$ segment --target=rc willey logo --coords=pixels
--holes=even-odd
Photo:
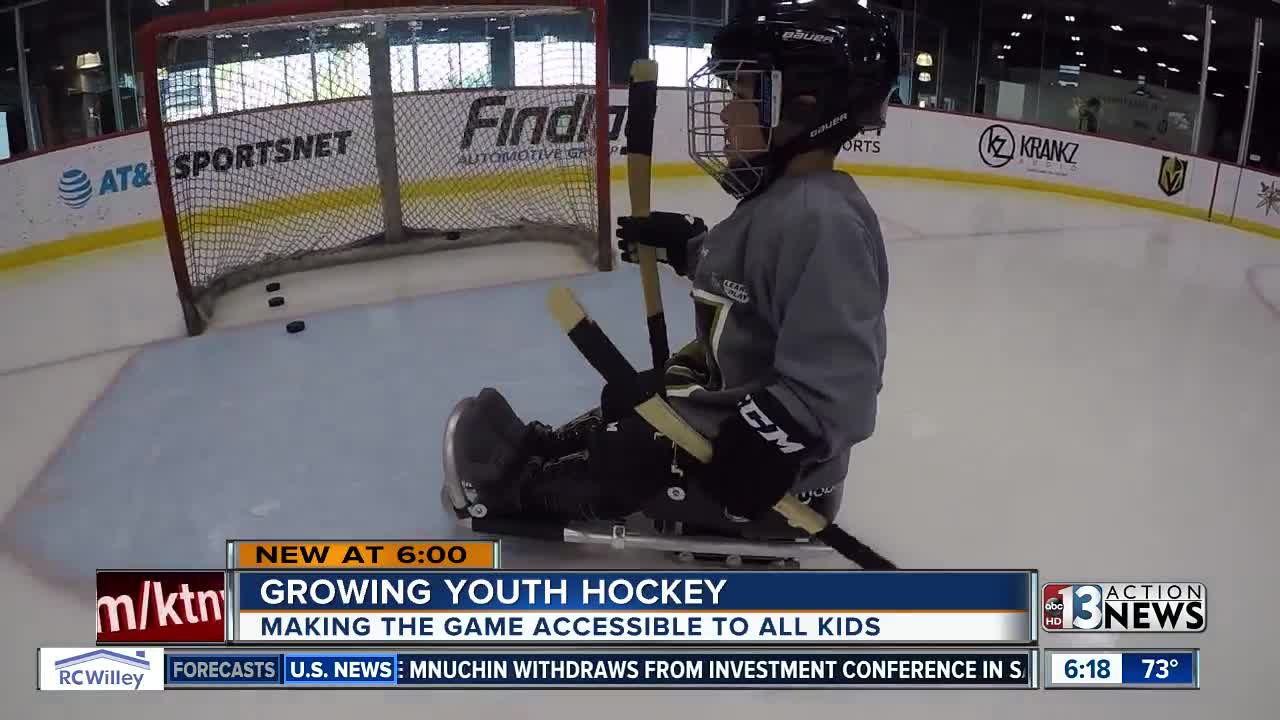
[[[1078,142],[1028,133],[1017,135],[1005,125],[995,124],[986,128],[979,138],[979,155],[984,164],[995,169],[1003,168],[1015,162],[1030,172],[1063,176],[1073,173],[1077,170],[1077,156],[1081,147]]]
[[[39,648],[38,653],[38,689],[42,691],[83,690],[162,690],[164,686],[164,652],[162,648]]]

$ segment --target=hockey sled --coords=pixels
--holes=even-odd
[[[475,494],[468,491],[459,468],[455,439],[460,417],[475,398],[465,398],[456,405],[445,425],[443,444],[443,473],[442,502],[461,528],[485,535],[609,547],[616,550],[636,549],[669,553],[683,562],[705,561],[722,562],[730,566],[757,564],[784,566],[840,557],[828,546],[812,540],[775,518],[760,522],[744,522],[730,516],[695,488],[676,478],[666,492],[635,515],[622,521],[549,524],[513,518],[492,516],[484,506],[475,503]],[[810,501],[815,509],[831,516],[840,505],[840,487]]]

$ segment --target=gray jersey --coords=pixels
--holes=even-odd
[[[837,171],[780,178],[765,193],[739,205],[729,217],[690,243],[688,276],[692,279],[698,342],[681,351],[690,361],[676,360],[673,365],[698,367],[666,375],[671,404],[702,433],[712,435],[745,395],[766,387],[820,443],[814,462],[803,470],[796,492],[840,484],[847,471],[850,448],[873,433],[886,353],[885,307],[889,280],[886,253],[877,217],[852,177]]]

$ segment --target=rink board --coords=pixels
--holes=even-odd
[[[441,439],[446,418],[456,401],[487,386],[500,388],[523,418],[562,423],[598,403],[601,382],[543,308],[549,281],[479,289],[308,316],[306,332],[289,336],[280,321],[214,332],[195,338],[147,347],[134,357],[102,399],[90,409],[65,446],[0,527],[0,539],[39,575],[68,586],[90,584],[95,568],[223,567],[227,538],[465,537],[440,502]],[[648,349],[638,273],[627,267],[617,272],[581,276],[566,280],[636,365],[647,366]],[[659,556],[620,558],[606,549],[526,541],[504,544],[503,565],[510,567],[554,567],[573,561],[596,567],[653,563]],[[686,283],[663,283],[672,343],[693,335]]]

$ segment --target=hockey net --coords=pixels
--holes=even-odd
[[[609,269],[608,155],[623,119],[608,108],[603,0],[546,0],[536,5],[451,0],[447,5],[397,0],[298,0],[158,20],[139,33],[148,121],[166,235],[188,331],[197,335],[207,326],[219,295],[256,280],[342,263],[461,247],[525,241],[568,243],[599,269]]]

